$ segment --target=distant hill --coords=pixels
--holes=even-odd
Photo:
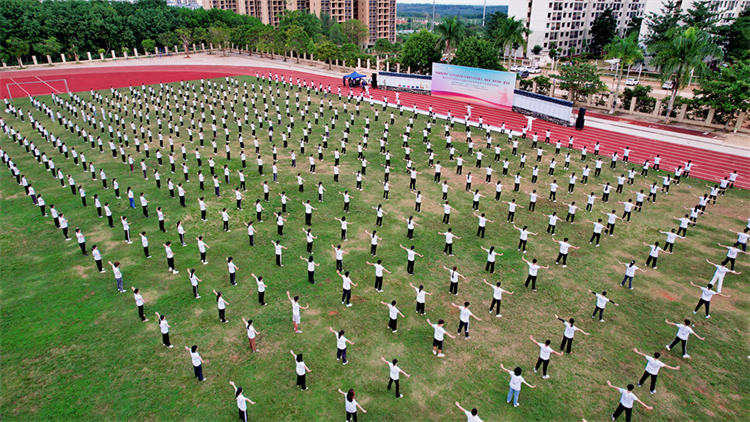
[[[482,5],[462,5],[436,4],[436,14],[442,17],[453,16],[459,16],[470,19],[475,18],[481,18],[483,9]],[[400,17],[424,17],[432,14],[432,9],[433,5],[430,3],[422,3],[414,4],[398,3],[397,8],[397,15]],[[507,13],[508,5],[499,5],[497,6],[487,6],[486,11],[487,15],[496,12]]]

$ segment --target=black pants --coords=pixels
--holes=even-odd
[[[458,285],[457,281],[456,283],[451,282],[449,285],[449,293],[452,294],[457,295],[458,289]]]
[[[304,375],[297,375],[296,381],[296,385],[300,387],[302,390],[306,390],[306,376]]]
[[[452,244],[446,243],[444,249],[444,253],[445,253],[449,255],[453,255],[452,248]]]
[[[569,354],[570,352],[571,354],[571,349],[573,341],[573,338],[568,338],[564,336],[563,337],[560,348],[561,352],[564,351]]]
[[[651,378],[650,385],[650,392],[654,392],[655,391],[655,387],[658,375],[651,374],[646,371],[644,371],[644,372],[638,383],[639,386],[643,384],[649,377]]]
[[[315,282],[314,277],[314,271],[308,271],[308,282],[312,284],[316,283]]]
[[[736,258],[733,258],[727,257],[722,261],[722,265],[726,265],[727,263],[731,263],[730,269],[733,271],[734,269]]]
[[[493,308],[497,307],[496,308],[496,315],[499,315],[500,313],[501,301],[500,299],[496,299],[493,297],[489,310],[489,312],[492,312]]]
[[[174,271],[175,270],[174,257],[170,257],[172,258],[167,258],[167,261],[168,267],[170,271]]]
[[[342,289],[342,297],[341,299],[342,303],[349,304],[351,299],[351,289]]]
[[[562,261],[563,266],[566,266],[568,254],[559,253],[557,259],[556,258],[556,263],[558,263],[561,259]]]
[[[601,233],[592,233],[592,235],[590,239],[590,243],[594,242],[595,239],[596,241],[596,245],[599,245]]]
[[[357,414],[356,412],[350,413],[351,412],[346,412],[346,421],[349,422],[350,420],[353,422],[357,422]]]
[[[148,246],[144,246],[146,247],[143,247],[144,252],[144,256],[148,258],[151,256],[149,251],[149,247]]]
[[[617,419],[624,410],[626,417],[626,422],[630,422],[631,420],[632,412],[632,408],[627,408],[622,405],[623,404],[618,404],[618,406],[612,416],[613,419]]]
[[[599,315],[599,319],[600,321],[603,320],[603,314],[604,308],[601,308],[597,306],[597,308],[596,306],[592,315],[592,318],[596,316],[597,312]]]
[[[202,365],[197,365],[199,366],[194,366],[194,373],[196,377],[197,377],[199,381],[203,381],[204,379],[202,371]]]
[[[518,250],[526,251],[527,240],[521,239],[520,241],[519,239]]]
[[[389,390],[390,392],[392,384],[395,383],[395,394],[397,398],[400,397],[399,382],[399,380],[397,380],[389,379],[388,385],[387,386],[387,390]]]
[[[411,261],[407,260],[407,273],[413,275],[414,273],[414,262],[416,261]]]
[[[686,346],[687,340],[683,340],[678,337],[675,337],[675,338],[669,346],[670,349],[674,347],[678,342],[680,342],[682,346],[682,349],[683,355],[687,355]]]
[[[541,365],[542,367],[543,376],[547,376],[547,370],[549,363],[549,359],[545,360],[540,357],[537,361],[535,366],[535,370],[538,370]]]
[[[305,224],[307,225],[311,225],[311,220],[312,214],[305,213]]]
[[[249,241],[249,246],[254,246],[254,235],[248,235]]]
[[[514,220],[514,216],[515,212],[509,212],[507,217],[507,221],[509,222],[513,222]]]
[[[479,226],[478,225],[477,236],[483,238],[485,237],[485,227]]]
[[[699,301],[697,305],[694,310],[696,312],[703,306],[705,305],[705,312],[706,316],[710,316],[710,301],[706,301],[702,299],[699,299]]]
[[[383,278],[382,276],[376,276],[374,286],[376,290],[382,290]]]
[[[425,313],[425,303],[416,302],[416,312],[421,314],[422,315],[426,314]]]
[[[218,309],[219,318],[221,322],[225,322],[227,321],[225,317],[225,309]]]
[[[145,306],[142,305],[138,306],[138,312],[139,318],[143,321],[147,320],[146,319],[144,313],[144,307]]]
[[[489,271],[490,273],[494,273],[495,267],[495,262],[486,261],[485,271]]]
[[[532,289],[532,290],[536,290],[535,283],[536,285],[537,276],[529,275],[528,275],[525,283],[525,287],[528,287],[529,283],[531,283]]]
[[[658,258],[650,255],[649,256],[647,259],[646,264],[647,268],[652,263],[651,268],[656,268]]]
[[[84,241],[83,243],[79,243],[79,246],[81,250],[83,255],[86,256],[89,254],[86,251],[86,244]]]
[[[230,273],[229,274],[229,280],[231,285],[236,285],[236,280],[235,282],[236,277],[236,273],[234,272]]]
[[[458,331],[459,335],[463,329],[466,338],[470,337],[469,336],[469,323],[467,322],[459,321],[457,333]]]
[[[162,333],[162,340],[164,345],[168,347],[171,345],[169,335],[169,333]]]
[[[102,272],[103,270],[102,260],[95,260],[96,265],[99,272]]]

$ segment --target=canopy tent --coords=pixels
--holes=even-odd
[[[364,78],[367,76],[358,73],[355,71],[350,74],[344,76],[345,79],[357,79]]]

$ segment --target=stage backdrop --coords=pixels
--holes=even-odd
[[[433,96],[442,97],[497,108],[512,109],[516,77],[515,73],[460,66],[450,65],[439,63],[432,63],[432,84],[431,91]]]

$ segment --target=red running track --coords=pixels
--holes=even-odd
[[[133,85],[162,83],[240,75],[252,75],[273,73],[329,86],[335,91],[342,84],[339,78],[283,69],[238,66],[186,65],[164,65],[160,66],[128,66],[68,69],[41,69],[6,72],[0,74],[0,98],[19,97],[65,92],[65,83],[58,80],[65,79],[68,89],[73,92],[125,87]],[[573,136],[575,149],[581,149],[585,144],[591,153],[596,142],[600,142],[600,153],[608,157],[617,150],[621,154],[625,146],[631,147],[631,162],[640,163],[659,154],[662,159],[662,169],[670,171],[690,159],[694,164],[692,176],[716,182],[735,169],[739,175],[737,185],[744,188],[750,188],[750,158],[630,135],[623,135],[613,131],[589,127],[580,131],[537,119],[534,123],[534,130],[543,139],[546,130],[550,128],[553,141],[560,139],[565,147],[569,136]],[[436,113],[444,114],[450,111],[458,118],[464,118],[466,111],[466,103],[414,93],[399,93],[401,103],[408,108],[416,105],[422,110],[427,110],[431,104]],[[472,105],[472,120],[482,116],[486,124],[498,126],[505,122],[507,128],[518,130],[527,124],[526,116],[510,111]],[[373,99],[381,100],[387,96],[389,103],[395,103],[395,92],[376,89],[370,89]],[[349,88],[342,88],[342,94],[349,93]]]

